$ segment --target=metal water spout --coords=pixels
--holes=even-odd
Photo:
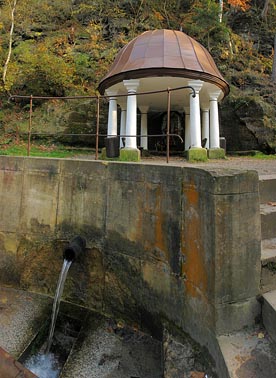
[[[85,249],[86,245],[86,241],[83,237],[79,236],[75,236],[71,241],[68,246],[64,249],[63,254],[64,259],[68,261],[73,261],[78,258],[79,254],[83,253]]]

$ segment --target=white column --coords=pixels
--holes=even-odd
[[[209,93],[210,101],[210,147],[211,149],[220,148],[219,129],[219,125],[218,104],[218,98],[221,92],[220,90],[212,92]]]
[[[109,105],[108,122],[108,126],[107,131],[108,137],[117,135],[117,100],[116,96],[117,92],[116,91],[112,91],[106,90],[106,95],[109,96]]]
[[[120,126],[120,135],[126,135],[126,101],[120,101],[119,104],[121,109]],[[121,137],[120,140],[120,148],[122,148],[124,147],[123,140],[126,137]]]
[[[127,89],[129,95],[127,98],[127,104],[126,127],[126,135],[130,135],[130,136],[126,137],[126,141],[125,148],[137,149],[137,138],[135,137],[131,137],[131,135],[135,135],[137,134],[137,98],[136,93],[139,86],[139,80],[124,80],[123,82],[125,86]]]
[[[184,109],[185,113],[185,151],[189,150],[189,149],[191,145],[191,141],[190,124],[190,109],[189,107],[185,107]]]
[[[209,141],[210,137],[209,136],[209,108],[207,107],[203,107],[202,110],[202,140],[206,138],[207,140],[206,145],[205,143],[205,148],[208,149],[209,149],[210,144]]]
[[[190,120],[191,140],[191,148],[201,148],[201,128],[200,109],[199,92],[202,87],[203,83],[203,81],[199,80],[188,81],[188,85],[194,88],[195,92],[195,97],[193,97],[193,93],[191,91],[190,98]]]
[[[148,136],[147,138],[148,132],[148,114],[149,106],[139,106],[139,107],[141,114],[141,132],[140,134],[145,136],[146,137],[141,137],[141,146],[144,150],[148,150]]]

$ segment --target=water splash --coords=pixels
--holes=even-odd
[[[61,370],[62,366],[58,360],[53,353],[39,353],[37,354],[32,356],[28,359],[25,361],[24,365],[32,372],[40,378],[58,378],[59,375]]]
[[[57,286],[56,292],[53,304],[52,313],[51,323],[49,335],[46,350],[46,354],[49,353],[52,343],[55,327],[57,317],[59,310],[60,303],[62,294],[63,293],[64,285],[68,271],[71,265],[72,261],[69,261],[65,259],[64,260],[62,268]]]

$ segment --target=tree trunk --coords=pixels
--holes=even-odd
[[[275,33],[274,42],[274,52],[273,59],[272,74],[271,78],[273,83],[276,83],[276,35]]]
[[[222,22],[223,12],[223,0],[219,0],[219,20],[220,24]]]
[[[4,65],[3,69],[2,80],[5,88],[7,69],[8,69],[8,65],[10,61],[12,50],[12,45],[13,39],[12,41],[13,36],[14,24],[14,15],[16,7],[17,0],[13,0],[13,4],[12,5],[10,0],[9,2],[11,9],[11,25],[9,35],[9,45],[7,58]]]

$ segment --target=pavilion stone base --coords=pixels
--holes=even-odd
[[[122,161],[140,161],[141,155],[141,153],[139,149],[136,149],[124,148],[120,150],[120,155],[119,160]]]
[[[208,152],[208,158],[211,159],[224,159],[225,157],[225,150],[222,148],[216,148],[214,149],[209,149]]]
[[[206,161],[208,160],[207,155],[207,150],[204,148],[192,148],[187,151],[187,160],[192,161]]]
[[[141,155],[140,150],[138,149],[125,149],[127,148],[120,149],[118,157],[107,157],[106,152],[106,148],[102,148],[101,157],[102,160],[119,161],[130,161],[134,162],[136,161],[140,161]]]

